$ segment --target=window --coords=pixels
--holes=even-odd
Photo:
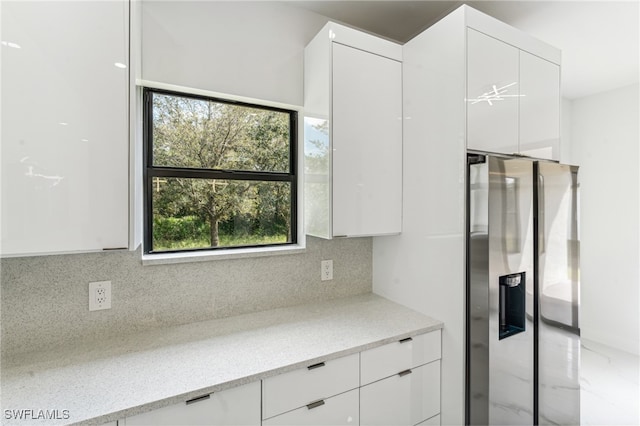
[[[296,244],[296,181],[296,167],[297,113],[293,111],[188,94],[144,88],[145,202],[144,253],[153,253]]]

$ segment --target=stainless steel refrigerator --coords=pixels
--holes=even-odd
[[[524,425],[543,424],[580,425],[580,396],[579,375],[580,353],[579,304],[578,167],[537,160],[469,152],[467,174],[467,234],[466,423],[473,425]]]

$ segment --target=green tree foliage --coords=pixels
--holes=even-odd
[[[184,97],[153,94],[153,165],[157,166],[204,169],[289,172],[289,115],[285,113]],[[200,233],[193,246],[206,246],[201,239],[208,239],[207,244],[212,247],[220,246],[221,232],[227,237],[234,235],[243,236],[242,244],[247,244],[247,234],[256,236],[254,243],[259,243],[259,236],[268,236],[267,241],[271,242],[275,234],[285,241],[290,240],[290,187],[289,183],[251,181],[174,178],[156,179],[153,187],[154,241],[162,241],[168,248],[183,248],[183,243],[178,243],[173,247],[166,240],[184,240],[184,233],[175,231],[176,221],[185,221],[185,227]],[[161,224],[164,219],[173,218],[173,225]],[[206,227],[196,226],[194,218]],[[234,245],[233,241],[226,237],[227,244]],[[164,229],[173,229],[172,233],[163,232]],[[202,236],[202,232],[208,232],[208,236]]]

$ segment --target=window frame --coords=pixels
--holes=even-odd
[[[185,253],[213,253],[222,251],[229,253],[235,250],[285,247],[298,245],[298,221],[299,217],[298,202],[298,111],[296,110],[213,96],[144,86],[142,92],[142,96],[143,184],[143,254],[148,255],[167,255]],[[192,248],[156,251],[152,250],[153,236],[153,181],[154,177],[209,179],[222,179],[238,181],[269,182],[289,182],[291,190],[290,195],[290,241],[282,243]],[[175,96],[232,105],[285,113],[289,115],[289,172],[254,171],[229,169],[206,169],[182,167],[156,166],[153,163],[153,94]]]

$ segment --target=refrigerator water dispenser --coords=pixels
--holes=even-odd
[[[525,287],[526,277],[525,272],[518,273],[499,276],[499,340],[506,338],[519,333],[525,331],[526,309],[525,299],[526,295]]]

